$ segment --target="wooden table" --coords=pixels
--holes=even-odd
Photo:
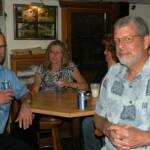
[[[79,110],[77,107],[77,91],[75,90],[70,89],[60,92],[55,92],[47,91],[41,92],[36,95],[35,94],[32,98],[31,108],[32,112],[37,113],[48,115],[56,116],[61,117],[71,118],[78,117],[94,115],[95,111],[95,99],[90,96],[89,95],[88,101],[88,105],[86,109],[84,110]]]
[[[32,112],[47,115],[60,117],[71,118],[72,129],[73,145],[74,149],[78,148],[79,150],[81,146],[80,120],[79,117],[94,115],[95,111],[95,102],[96,100],[90,96],[89,95],[87,107],[85,110],[79,110],[77,107],[77,91],[75,90],[69,89],[61,92],[57,92],[47,91],[41,92],[36,95],[35,94],[32,98],[31,108]]]

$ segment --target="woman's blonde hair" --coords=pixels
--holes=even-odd
[[[46,52],[47,59],[45,63],[44,62],[44,66],[46,69],[51,68],[51,63],[49,59],[49,53],[50,53],[53,46],[60,46],[61,47],[62,57],[62,62],[61,67],[66,67],[68,65],[69,61],[68,52],[66,48],[65,47],[64,43],[62,41],[58,40],[55,40],[51,42],[48,46]]]

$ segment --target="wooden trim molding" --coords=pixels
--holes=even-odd
[[[104,2],[97,1],[91,2],[85,2],[73,1],[59,0],[60,7],[67,7],[82,8],[100,8],[105,7],[103,8],[110,6],[110,4],[112,5],[115,3],[110,2],[106,2],[108,3]]]

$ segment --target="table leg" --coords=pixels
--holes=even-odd
[[[72,131],[73,145],[73,149],[76,150],[81,150],[82,144],[83,142],[82,141],[81,126],[81,118],[73,118],[72,121]]]

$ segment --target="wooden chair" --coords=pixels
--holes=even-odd
[[[62,120],[60,119],[52,118],[48,116],[49,117],[47,117],[43,115],[40,119],[39,122],[39,127],[37,133],[37,140],[38,144],[37,142],[39,148],[52,146],[54,150],[61,150],[61,146],[59,132],[59,128],[62,123]],[[28,89],[32,90],[32,88],[33,84],[29,84],[27,85]]]
[[[61,145],[59,132],[59,128],[62,124],[62,120],[60,119],[53,118],[49,117],[41,117],[40,121],[39,122],[39,130],[37,132],[37,137],[39,148],[52,146],[53,150],[61,150]]]

